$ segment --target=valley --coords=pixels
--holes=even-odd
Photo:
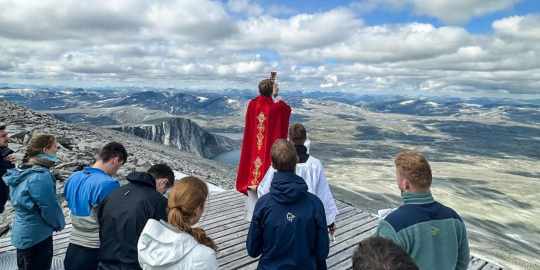
[[[538,200],[540,171],[540,108],[537,104],[514,100],[495,100],[485,99],[467,100],[445,97],[370,97],[348,96],[319,93],[310,94],[302,93],[283,93],[283,99],[293,107],[292,122],[301,122],[306,126],[311,144],[310,153],[321,160],[336,198],[374,213],[381,209],[399,206],[401,202],[400,193],[396,186],[393,159],[397,152],[411,150],[422,152],[431,164],[434,177],[432,191],[436,200],[454,209],[464,218],[468,228],[471,251],[513,269],[540,269],[540,224],[540,204]],[[114,128],[144,124],[154,125],[176,118],[190,119],[211,133],[242,133],[245,109],[250,97],[248,93],[242,92],[211,93],[135,92],[110,91],[84,94],[85,99],[76,98],[71,94],[52,94],[32,93],[33,100],[25,105],[45,113],[77,123]],[[5,91],[2,96],[13,101],[31,99],[27,92]],[[38,96],[50,98],[45,104],[34,99]],[[45,106],[64,103],[64,107]],[[72,102],[65,102],[64,98],[69,98]]]

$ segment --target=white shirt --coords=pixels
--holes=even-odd
[[[339,212],[337,208],[330,189],[329,185],[325,176],[324,170],[321,162],[312,156],[311,155],[305,163],[298,163],[296,166],[296,174],[300,176],[305,180],[308,187],[308,192],[316,195],[322,202],[325,209],[327,224],[330,225],[334,222],[336,216]],[[259,198],[269,192],[273,176],[276,170],[270,167],[263,179],[257,188],[257,193]]]

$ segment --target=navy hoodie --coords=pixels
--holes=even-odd
[[[329,252],[329,239],[324,207],[318,196],[309,193],[304,179],[292,172],[276,172],[272,181],[270,192],[261,197],[256,204],[247,239],[247,251],[252,258],[261,255],[258,269],[317,269],[317,261],[326,259]]]

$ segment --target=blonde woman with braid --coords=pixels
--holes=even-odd
[[[168,223],[164,221],[158,221],[150,219],[147,223],[138,241],[138,257],[140,265],[143,269],[158,269],[162,270],[171,269],[184,269],[188,270],[205,269],[219,269],[216,255],[217,247],[213,240],[200,228],[193,228],[192,226],[197,223],[203,214],[206,200],[209,192],[205,183],[201,180],[195,177],[185,177],[176,183],[173,188],[168,200]]]
[[[12,227],[11,242],[17,249],[17,261],[18,269],[37,269],[42,270],[51,268],[53,253],[53,241],[52,236],[53,232],[62,230],[65,225],[65,219],[56,194],[56,180],[49,171],[56,161],[57,143],[54,136],[46,134],[37,134],[31,138],[26,147],[26,151],[21,164],[16,168],[9,170],[2,178],[10,189],[11,203],[16,213]]]

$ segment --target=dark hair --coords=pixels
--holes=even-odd
[[[289,137],[293,144],[298,145],[303,145],[305,142],[307,138],[306,131],[305,127],[301,124],[299,123],[295,123],[290,126],[289,131]]]
[[[391,239],[378,236],[372,236],[361,241],[359,244],[352,257],[353,270],[419,270],[419,268],[405,250]]]
[[[278,139],[273,145],[270,152],[273,166],[277,171],[294,172],[296,171],[297,155],[296,149],[292,143],[284,139]]]
[[[259,84],[258,89],[259,87],[259,92],[262,96],[267,97],[271,97],[271,96],[273,92],[274,82],[270,79],[263,79]]]
[[[0,130],[5,130],[6,128],[6,126],[5,125],[1,125],[0,123]]]
[[[102,148],[98,156],[98,160],[100,160],[105,163],[116,157],[120,157],[118,158],[125,163],[127,161],[128,155],[128,154],[125,148],[121,143],[115,142],[109,142]]]
[[[168,165],[164,164],[155,164],[150,167],[147,171],[147,173],[152,175],[155,179],[162,178],[166,178],[168,179],[168,183],[166,187],[168,188],[174,185],[174,173],[173,171]]]
[[[47,148],[50,148],[56,141],[55,137],[52,135],[46,134],[40,133],[42,134],[37,134],[32,137],[29,141],[26,146],[25,154],[23,157],[22,161],[24,164],[28,163],[28,162],[30,158],[39,154],[43,154],[43,150]]]

